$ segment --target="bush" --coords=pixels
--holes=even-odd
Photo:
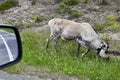
[[[69,6],[65,5],[64,3],[60,3],[59,8],[60,6],[60,10],[59,11],[64,14],[66,13],[70,13],[71,12],[71,8],[70,10]]]
[[[84,15],[83,13],[76,10],[71,10],[71,17],[74,18],[78,18]]]
[[[116,19],[117,22],[120,22],[120,17],[119,15]]]
[[[79,4],[79,0],[66,0],[63,2],[67,5],[74,5]]]
[[[59,3],[63,1],[64,0],[54,0],[54,3]]]
[[[100,0],[102,1],[98,4],[101,5],[108,5],[108,0]]]
[[[40,22],[43,20],[40,16],[36,15],[37,16],[34,16],[33,20],[35,23]]]
[[[83,3],[88,3],[89,0],[82,0]]]
[[[36,4],[36,0],[32,0],[31,4],[34,5]]]
[[[111,42],[110,41],[110,39],[109,35],[106,35],[102,37],[102,40],[106,42],[107,43]]]
[[[0,4],[0,12],[7,10],[13,7],[18,6],[18,1],[14,0],[8,0]]]
[[[94,26],[95,31],[102,32],[103,32],[105,27],[103,23],[99,23]]]
[[[115,20],[115,16],[113,15],[109,15],[108,17],[108,21],[114,21]]]
[[[62,2],[61,2],[59,6],[59,10],[58,11],[61,15],[61,12],[64,16],[66,13],[70,15],[71,18],[78,18],[84,15],[85,14],[76,10],[71,9],[69,6]]]

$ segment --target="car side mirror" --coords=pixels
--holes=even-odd
[[[21,40],[19,32],[17,28],[13,26],[2,24],[0,24],[0,69],[1,69],[14,64],[20,61],[22,57],[22,47]]]

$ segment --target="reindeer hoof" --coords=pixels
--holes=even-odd
[[[85,55],[84,52],[81,56],[82,57],[86,56]]]

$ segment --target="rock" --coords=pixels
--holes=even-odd
[[[71,15],[70,17],[70,14],[65,14],[64,18],[66,19],[70,19]]]
[[[114,40],[120,41],[120,33],[114,33],[116,34],[111,34],[110,37],[113,41]]]
[[[118,14],[120,14],[120,11],[118,11]]]

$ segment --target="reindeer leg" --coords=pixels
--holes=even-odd
[[[51,36],[48,38],[47,38],[46,42],[47,41],[46,45],[46,49],[47,51],[50,41],[54,38]]]
[[[78,49],[77,47],[76,57],[78,57],[80,48],[81,46],[79,42],[78,44]]]
[[[57,51],[57,43],[60,37],[60,35],[56,35],[56,37],[54,37],[54,43],[53,43],[56,53]]]
[[[81,46],[82,46],[87,49],[86,50],[82,55],[83,58],[90,50],[90,47],[88,45],[90,44],[85,44],[87,43],[81,40],[78,40],[79,44],[81,44]]]
[[[83,57],[92,49],[88,48],[85,48],[87,49],[86,52],[82,54],[82,58]]]
[[[57,41],[59,40],[54,40],[54,43],[53,43],[56,53],[57,51]]]

